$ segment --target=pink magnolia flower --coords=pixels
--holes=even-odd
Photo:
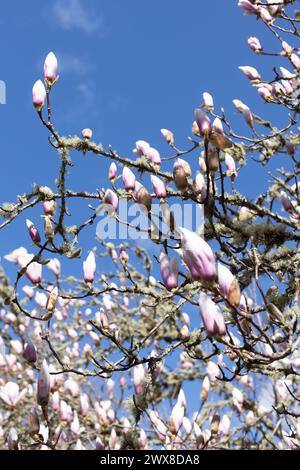
[[[253,127],[253,117],[250,108],[241,101],[236,99],[234,99],[233,102],[234,105],[239,112],[242,113],[245,120],[250,127]]]
[[[55,200],[52,200],[48,201],[44,201],[42,202],[43,210],[45,215],[54,215],[55,213],[56,208],[56,204]]]
[[[201,107],[208,111],[213,111],[214,107],[214,103],[212,95],[207,92],[204,92],[203,95],[203,105],[202,103]]]
[[[169,423],[170,429],[173,434],[177,434],[182,424],[183,418],[185,413],[185,409],[184,408],[180,403],[176,403],[172,410],[171,415],[169,419]]]
[[[240,304],[240,300],[241,296],[239,287],[238,283],[236,279],[233,275],[228,268],[220,263],[218,263],[218,283],[220,291],[224,298],[226,298],[229,304],[237,308]]]
[[[213,301],[209,296],[204,293],[201,293],[199,299],[199,303],[201,315],[205,329],[207,332],[208,336],[221,336],[225,335],[226,331],[225,321],[224,320],[223,315],[219,306],[213,302]]]
[[[35,345],[33,343],[30,339],[26,339],[28,340],[24,343],[24,348],[23,353],[24,357],[27,361],[32,363],[36,362],[37,358],[37,354]]]
[[[26,224],[28,231],[29,234],[33,242],[38,244],[41,240],[40,235],[38,231],[33,222],[28,219],[26,219]]]
[[[262,51],[262,47],[260,42],[258,38],[254,37],[249,37],[247,41],[250,47],[254,52],[258,53]]]
[[[160,165],[161,161],[161,158],[159,153],[157,149],[154,148],[149,146],[149,147],[146,154],[147,158],[154,164]]]
[[[87,140],[90,140],[92,138],[93,132],[90,128],[86,128],[82,130],[82,137]]]
[[[48,365],[45,359],[44,358],[39,374],[37,388],[37,401],[40,406],[48,405],[47,404],[49,400],[50,388],[50,376],[49,372]]]
[[[188,185],[188,178],[191,174],[191,169],[189,164],[185,160],[178,158],[177,158],[174,163],[173,168],[173,176],[176,187],[181,191],[185,189]]]
[[[224,131],[222,122],[220,118],[218,117],[216,117],[213,122],[212,125],[212,129],[213,131],[218,133],[222,135],[224,135]]]
[[[159,198],[165,198],[167,195],[167,191],[165,183],[159,178],[157,176],[153,175],[151,175],[151,181],[154,193]]]
[[[123,183],[126,190],[126,191],[133,190],[134,191],[136,178],[134,174],[128,167],[124,167],[123,171],[122,176]]]
[[[112,162],[109,168],[109,175],[108,175],[110,180],[114,180],[117,176],[117,167],[115,163],[116,162]]]
[[[248,78],[252,81],[259,81],[261,80],[261,76],[257,70],[253,67],[249,66],[239,66],[238,68],[245,74],[247,78]]]
[[[161,133],[164,138],[169,145],[174,145],[174,135],[170,130],[166,129],[161,129]]]
[[[289,212],[293,209],[293,205],[291,200],[287,194],[283,191],[281,191],[280,196],[281,196],[280,198],[282,206],[285,211]]]
[[[237,173],[235,161],[231,155],[227,153],[225,153],[225,163],[227,170],[227,175],[230,176],[236,175]]]
[[[197,124],[199,131],[200,135],[203,136],[207,135],[211,132],[212,126],[211,122],[208,116],[199,109],[196,109],[195,112],[195,120]]]
[[[193,280],[214,281],[217,275],[215,257],[210,247],[201,237],[187,229],[183,228],[179,228],[179,232],[181,233],[181,238],[183,254],[183,259],[187,266],[192,276]]]
[[[218,430],[218,434],[222,434],[225,436],[229,435],[230,429],[231,421],[228,415],[226,414],[224,414],[221,419],[220,421]]]
[[[45,82],[47,86],[51,86],[57,81],[58,77],[58,64],[57,59],[54,53],[50,52],[47,56],[44,63],[44,76]]]
[[[27,255],[27,250],[23,247],[21,247],[14,250],[10,253],[9,254],[4,256],[4,258],[8,261],[16,263],[20,264],[19,263],[19,258],[25,256],[23,255]]]
[[[150,144],[147,142],[143,140],[140,140],[136,142],[136,146],[133,152],[140,156],[146,156],[149,148],[150,148]]]
[[[25,387],[20,393],[19,389],[19,385],[17,383],[13,382],[7,382],[0,390],[0,397],[6,404],[12,408],[16,406],[23,398],[26,394],[27,390]]]
[[[89,282],[92,283],[94,279],[96,270],[96,261],[95,256],[93,251],[91,251],[88,256],[86,260],[83,263],[84,278],[85,282]]]
[[[108,206],[109,206],[116,211],[117,211],[119,202],[117,194],[110,189],[107,189],[104,195],[103,199],[103,203]]]
[[[282,44],[283,55],[290,55],[292,53],[293,49],[294,48],[290,46],[286,41],[282,41],[282,42],[281,46]]]
[[[252,3],[251,1],[247,0],[239,0],[238,5],[239,6],[244,9],[244,14],[247,16],[258,13],[258,6]]]
[[[61,271],[61,266],[60,262],[57,258],[53,258],[46,264],[47,268],[51,270],[56,276],[59,276]]]
[[[174,257],[170,259],[169,258],[164,252],[161,252],[159,260],[160,260],[160,271],[163,282],[166,288],[170,291],[178,286],[178,266],[177,259]]]
[[[195,178],[193,186],[195,192],[200,195],[200,200],[203,201],[204,201],[207,195],[207,191],[205,179],[201,172],[197,172]]]
[[[260,6],[259,13],[260,17],[264,22],[268,23],[272,23],[273,19],[273,18],[267,8],[261,7]]]
[[[34,255],[26,253],[25,255],[19,257],[18,260],[18,264],[19,264],[21,268],[25,268],[27,265],[26,274],[26,275],[31,282],[35,284],[37,284],[41,282],[42,278],[42,265],[37,262],[32,260],[34,257]]]
[[[80,400],[81,412],[82,416],[86,417],[88,413],[90,408],[88,395],[84,393],[80,395]]]
[[[204,401],[207,399],[210,388],[210,381],[208,376],[205,376],[202,383],[201,394],[201,400]]]
[[[23,291],[27,296],[30,300],[34,297],[34,289],[32,287],[25,285],[22,289]]]
[[[300,58],[297,54],[293,53],[290,58],[291,61],[295,68],[299,71],[300,69]]]
[[[44,105],[46,97],[46,90],[44,85],[42,81],[38,80],[34,85],[32,91],[32,99],[34,107],[36,108],[38,112],[40,112]]]
[[[143,365],[144,364],[137,364],[133,369],[133,381],[135,389],[135,393],[138,394],[142,394],[143,392],[143,384],[145,376],[145,371]]]
[[[151,209],[152,200],[151,196],[147,190],[142,184],[137,181],[136,181],[135,185],[134,198],[136,202],[142,206],[144,206],[145,211],[150,211]]]
[[[11,450],[19,450],[18,438],[19,440],[18,434],[15,428],[11,428],[7,437],[7,441],[8,449]]]

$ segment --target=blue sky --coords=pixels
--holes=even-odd
[[[209,91],[214,97],[217,109],[222,105],[241,131],[247,130],[233,109],[232,99],[238,97],[266,116],[277,114],[277,109],[265,106],[236,67],[247,64],[257,66],[260,71],[270,73],[272,62],[257,56],[250,51],[246,41],[248,36],[257,35],[268,50],[272,39],[255,19],[244,17],[235,0],[211,0],[207,2],[192,0],[185,2],[170,0],[148,2],[137,0],[124,1],[66,0],[17,2],[13,0],[2,4],[0,32],[3,48],[0,77],[7,85],[7,104],[0,106],[2,171],[0,177],[0,201],[14,200],[16,195],[30,190],[32,182],[53,186],[59,159],[48,143],[46,130],[42,128],[31,103],[31,89],[34,82],[41,77],[44,58],[51,49],[57,54],[60,65],[60,79],[53,92],[52,104],[55,127],[63,134],[75,134],[85,127],[92,127],[95,140],[105,145],[112,144],[120,153],[130,155],[135,141],[140,138],[147,140],[165,156],[169,156],[169,150],[161,138],[159,130],[164,126],[175,131],[177,146],[184,147],[190,131],[194,108],[202,102],[202,91]],[[107,186],[106,173],[109,163],[94,157],[74,155],[76,166],[69,180],[72,189],[93,189]],[[0,234],[2,255],[17,244],[28,242],[24,224],[24,217]],[[249,174],[241,172],[240,183],[245,191],[253,190],[253,185],[249,186]]]
[[[5,81],[7,89],[7,104],[0,106],[2,171],[0,175],[0,201],[14,201],[17,194],[30,191],[33,182],[53,188],[59,162],[58,156],[47,140],[47,132],[41,124],[32,105],[31,92],[33,83],[42,76],[44,58],[49,51],[53,50],[59,59],[60,79],[53,89],[52,106],[54,124],[61,134],[79,134],[84,127],[92,127],[95,141],[110,145],[122,154],[133,158],[132,149],[136,140],[144,139],[160,150],[162,156],[170,156],[170,151],[160,135],[160,129],[165,126],[175,133],[177,146],[185,149],[188,145],[186,138],[190,133],[194,110],[202,101],[202,92],[207,91],[213,95],[217,112],[222,105],[239,133],[249,133],[241,117],[237,115],[232,104],[234,98],[242,99],[256,112],[267,118],[271,116],[280,126],[286,123],[276,106],[266,106],[238,69],[239,64],[256,66],[265,78],[270,78],[274,59],[255,55],[247,46],[248,36],[258,36],[266,51],[275,51],[278,46],[262,25],[252,17],[244,17],[235,0],[211,0],[207,2],[192,0],[185,2],[170,0],[148,2],[137,0],[123,1],[65,0],[17,2],[13,0],[3,4],[0,22],[1,42],[7,46],[2,55],[0,79]],[[98,157],[72,153],[75,165],[68,179],[69,188],[76,190],[91,190],[109,186],[107,172],[110,162]],[[0,233],[1,257],[15,247],[23,245],[30,249],[29,238],[25,226],[25,217],[29,218],[42,227],[39,207],[25,214]],[[268,178],[255,163],[240,171],[236,186],[243,193],[254,196],[265,187]],[[84,257],[95,243],[95,228],[91,227],[80,239]],[[73,215],[72,223],[84,221],[90,214],[87,208],[70,204]],[[5,270],[13,277],[15,267],[4,261]],[[197,169],[198,155],[188,158],[194,170]],[[66,261],[66,269],[73,269],[74,262]],[[142,183],[149,186],[149,179],[145,176]],[[81,269],[81,261],[77,260],[76,269]]]
[[[109,0],[56,0],[44,2],[33,0],[25,2],[11,0],[1,4],[0,37],[3,44],[0,73],[0,79],[5,81],[7,89],[7,104],[0,106],[2,170],[0,174],[0,202],[15,200],[16,195],[30,191],[32,182],[53,187],[59,162],[56,152],[48,144],[46,131],[41,125],[31,102],[31,91],[33,83],[42,76],[44,58],[51,49],[59,58],[60,78],[53,91],[52,101],[54,124],[61,134],[79,134],[84,127],[91,127],[94,132],[94,140],[106,146],[110,144],[122,154],[133,157],[132,149],[136,140],[144,139],[160,150],[162,156],[169,156],[170,152],[160,135],[160,128],[167,127],[175,133],[177,146],[184,148],[187,144],[186,138],[190,133],[194,110],[202,101],[202,92],[207,91],[213,95],[217,110],[223,106],[239,132],[248,132],[244,124],[233,108],[232,99],[238,98],[249,104],[252,109],[266,117],[272,116],[281,125],[286,123],[276,107],[266,106],[238,69],[239,64],[256,66],[266,77],[270,77],[274,60],[257,56],[247,47],[248,36],[258,36],[266,50],[274,51],[271,35],[253,18],[244,17],[235,0],[191,0],[184,2],[177,0]],[[72,189],[93,191],[97,188],[108,187],[107,170],[110,163],[96,157],[72,154],[75,165],[68,181]],[[30,242],[25,226],[26,216],[41,226],[40,209],[20,216],[13,224],[0,232],[0,257],[22,244],[30,251]],[[254,179],[251,170],[242,170],[237,183],[239,189],[251,196],[264,187],[266,179],[257,167]],[[95,231],[92,227],[81,240],[84,256],[95,243]],[[4,261],[3,266],[13,280],[15,267]],[[86,219],[89,213],[80,208],[75,215]],[[193,169],[197,167],[198,157],[194,156]],[[81,260],[76,265],[81,269]]]

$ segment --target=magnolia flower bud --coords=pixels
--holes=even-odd
[[[217,133],[223,135],[224,135],[224,131],[222,122],[220,118],[218,117],[216,117],[213,122],[212,126],[212,130]]]
[[[41,239],[38,231],[34,224],[28,219],[26,219],[26,223],[28,231],[29,234],[33,242],[37,244],[40,243]]]
[[[18,436],[17,432],[15,428],[11,428],[8,435],[7,440],[8,449],[11,450],[17,450],[19,449],[18,442]]]
[[[45,359],[44,359],[40,370],[39,375],[37,387],[37,401],[40,406],[44,406],[48,404],[50,391],[50,376],[48,368],[48,365]]]
[[[33,283],[35,284],[39,284],[41,282],[42,278],[42,265],[37,262],[33,261],[34,262],[30,261],[33,259],[33,255],[26,253],[18,258],[18,263],[23,270],[27,265],[26,271],[26,275],[29,280]]]
[[[135,389],[136,394],[142,394],[143,392],[143,384],[145,376],[145,373],[144,368],[142,364],[137,364],[133,369],[133,381]]]
[[[237,175],[236,165],[234,160],[232,156],[230,154],[226,153],[225,154],[225,163],[227,170],[227,175],[229,176],[233,176]]]
[[[85,282],[87,282],[92,283],[94,279],[96,270],[96,263],[95,256],[93,251],[90,251],[90,252],[87,258],[83,263],[84,278]]]
[[[51,219],[49,216],[45,216],[44,219],[44,228],[45,236],[49,241],[53,240],[54,236],[54,231]]]
[[[220,423],[220,417],[218,413],[214,413],[213,417],[212,417],[210,429],[212,437],[213,436],[215,436],[218,432],[219,427]]]
[[[180,330],[179,333],[181,339],[185,339],[189,337],[190,335],[189,329],[187,325],[183,325]]]
[[[203,101],[204,101],[201,107],[208,111],[213,111],[214,107],[214,103],[213,98],[208,92],[204,92],[203,95]]]
[[[115,163],[116,162],[112,162],[109,168],[109,175],[108,175],[110,180],[114,180],[117,176],[117,167]]]
[[[126,190],[127,191],[134,190],[136,178],[134,174],[128,167],[124,167],[123,171],[122,176],[123,183]]]
[[[49,215],[53,216],[55,213],[56,208],[56,204],[55,200],[51,200],[49,201],[44,201],[42,202],[43,210],[45,215]]]
[[[159,152],[155,148],[151,147],[149,147],[146,155],[149,160],[154,164],[160,165],[161,161],[161,158]]]
[[[159,178],[157,176],[153,175],[151,175],[151,181],[154,193],[159,198],[165,198],[167,195],[167,191],[165,183]]]
[[[185,190],[188,185],[188,178],[191,174],[191,170],[190,166],[185,160],[178,158],[177,158],[174,163],[173,170],[173,175],[175,184],[177,188],[178,189],[182,191]]]
[[[124,246],[121,246],[120,249],[119,254],[119,258],[121,262],[122,263],[126,264],[128,262],[129,256],[127,252],[126,251]]]
[[[202,137],[209,134],[211,131],[212,126],[209,117],[199,109],[196,109],[195,112],[195,120],[197,124],[199,131],[199,132]]]
[[[138,203],[145,208],[147,212],[151,210],[152,200],[151,196],[148,192],[146,188],[138,182],[136,182],[135,186],[135,190],[134,197],[137,203]]]
[[[292,203],[290,199],[284,191],[281,191],[280,195],[281,197],[281,202],[282,206],[285,211],[290,212],[293,208],[293,207]]]
[[[213,302],[211,298],[207,295],[201,292],[199,299],[199,303],[201,315],[205,329],[209,337],[218,336],[222,336],[226,334],[226,328],[224,320],[223,315],[219,306]]]
[[[204,201],[207,195],[207,192],[205,180],[203,174],[197,171],[193,185],[194,192],[200,195],[200,198],[201,202]]]
[[[110,189],[107,189],[104,195],[103,199],[103,203],[108,206],[110,206],[109,208],[109,212],[112,210],[117,211],[119,202],[117,194]]]
[[[225,436],[229,435],[230,429],[231,421],[227,414],[224,414],[220,422],[218,430],[218,434],[222,434]]]
[[[180,426],[181,428],[183,418],[185,413],[184,407],[179,403],[175,403],[177,404],[173,407],[171,415],[169,419],[169,424],[171,433],[176,434],[178,433]]]
[[[150,144],[148,142],[141,140],[140,140],[136,142],[136,148],[132,151],[135,151],[133,152],[140,156],[146,156],[149,148],[150,148]]]
[[[202,401],[206,401],[210,388],[210,382],[208,376],[205,376],[202,383],[201,395],[201,399]]]
[[[165,139],[168,144],[172,146],[174,145],[174,135],[170,130],[166,129],[161,129],[161,133],[162,135]]]
[[[49,294],[46,306],[46,310],[51,313],[52,312],[54,312],[56,304],[58,297],[58,288],[56,287],[55,286]]]
[[[283,41],[281,45],[282,45],[283,53],[283,55],[290,55],[292,53],[293,49],[293,47],[292,47],[285,41]]]
[[[44,77],[46,85],[50,87],[56,82],[58,78],[58,74],[57,72],[58,68],[58,64],[57,59],[54,53],[50,52],[47,56],[44,63]]]
[[[178,286],[178,266],[177,259],[174,257],[170,260],[167,255],[163,252],[162,251],[159,258],[160,262],[160,271],[163,282],[166,288],[170,291]]]
[[[34,107],[36,108],[38,112],[40,112],[44,105],[46,97],[46,90],[44,85],[42,81],[38,80],[34,85],[32,91],[32,98]]]
[[[245,74],[247,78],[248,78],[252,81],[260,81],[261,79],[261,77],[259,73],[254,67],[248,66],[239,66],[238,68]]]
[[[244,9],[244,14],[247,16],[258,13],[258,6],[252,3],[251,1],[247,0],[239,0],[238,5],[239,6]]]
[[[293,53],[290,58],[291,61],[295,68],[299,71],[300,69],[300,58],[297,54]]]
[[[92,137],[93,133],[91,129],[90,128],[86,128],[82,130],[82,137],[87,140],[90,140]]]
[[[253,127],[253,117],[251,112],[248,106],[243,103],[242,101],[236,99],[232,101],[237,110],[243,114],[244,118],[249,126],[252,127]]]
[[[263,7],[260,7],[259,12],[261,18],[264,22],[268,23],[272,23],[273,19],[273,17],[272,17],[267,9]]]
[[[254,37],[249,37],[247,42],[250,47],[254,52],[258,53],[262,51],[262,47],[260,42],[258,38]]]
[[[32,436],[39,434],[40,424],[40,422],[38,414],[35,408],[32,408],[29,412],[28,418],[29,426],[29,431],[30,435],[34,435]]]
[[[187,266],[192,276],[193,280],[214,281],[217,275],[215,257],[210,247],[201,237],[185,228],[180,228],[178,229],[181,234],[181,241],[182,245],[183,259]]]
[[[240,289],[238,283],[236,279],[227,267],[219,263],[218,264],[218,280],[219,288],[221,293],[227,300],[229,304],[237,308],[240,304],[240,300],[241,296]]]
[[[37,359],[36,348],[35,346],[30,339],[27,339],[25,343],[24,344],[24,348],[23,355],[26,360],[31,363],[35,363]]]

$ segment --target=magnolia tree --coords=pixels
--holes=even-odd
[[[299,111],[300,55],[294,44],[299,36],[300,13],[295,10],[296,0],[240,0],[239,5],[245,14],[261,22],[274,39],[273,50],[266,50],[260,38],[248,37],[248,44],[255,54],[274,57],[274,68],[265,78],[251,65],[238,67],[266,105],[280,107],[285,116],[285,125],[281,129],[239,99],[232,99],[247,132],[237,133],[224,109],[214,105],[213,96],[203,92],[203,104],[195,111],[191,134],[184,149],[179,149],[171,129],[160,130],[170,151],[165,158],[145,140],[137,140],[133,155],[125,156],[92,140],[92,129],[84,129],[81,136],[63,136],[56,128],[52,116],[51,97],[57,86],[68,86],[58,76],[57,59],[52,52],[45,58],[44,81],[38,80],[33,87],[33,102],[39,122],[47,129],[51,151],[59,154],[60,168],[53,187],[35,186],[31,192],[1,206],[2,229],[19,217],[27,217],[28,242],[26,247],[17,247],[4,258],[15,264],[15,279],[12,284],[1,270],[0,359],[0,448],[19,449],[283,449],[300,447],[300,399],[299,250],[300,203],[297,153],[300,137],[297,119]],[[74,152],[89,154],[107,168],[106,187],[93,192],[79,191],[68,186],[68,174],[77,170],[72,158]],[[236,190],[241,166],[251,179],[257,170],[265,190],[257,195],[254,183],[250,199]],[[284,153],[284,166],[270,173],[270,161]],[[82,246],[82,234],[89,232],[90,246]],[[72,276],[63,272],[73,264]],[[116,234],[116,229],[125,231],[128,237]],[[31,222],[33,210],[41,214]],[[130,212],[136,216],[132,221],[127,216]]]

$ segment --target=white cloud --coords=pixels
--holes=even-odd
[[[79,75],[85,75],[92,71],[93,67],[90,63],[80,57],[79,57],[65,53],[58,52],[57,54],[59,61],[59,69],[61,74],[64,73],[64,74],[69,73]]]
[[[88,33],[99,33],[103,34],[104,27],[102,15],[91,10],[89,6],[89,3],[82,0],[57,0],[53,7],[53,13],[60,27],[67,31],[78,29]]]

